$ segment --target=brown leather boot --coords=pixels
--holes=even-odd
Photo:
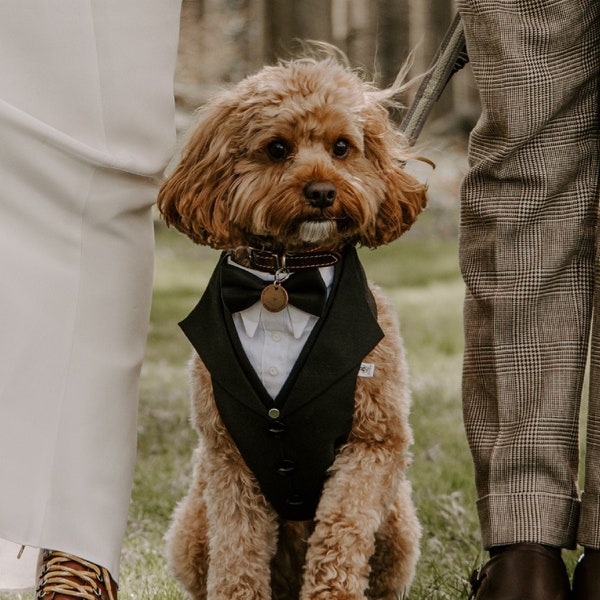
[[[472,590],[469,598],[476,600],[570,600],[570,584],[566,568],[561,557],[560,550],[537,544],[520,543],[503,547],[492,552],[492,557],[481,570],[475,572],[471,580]]]
[[[117,600],[117,586],[107,570],[73,555],[53,550],[44,550],[42,554],[38,572],[38,586],[36,590],[36,599],[53,600],[73,600],[74,598],[86,600]]]
[[[600,598],[600,550],[586,549],[575,569],[573,579],[573,591],[572,600],[595,600]]]

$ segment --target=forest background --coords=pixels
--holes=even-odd
[[[215,86],[236,82],[262,66],[298,54],[301,40],[317,40],[332,43],[346,54],[352,66],[357,67],[380,86],[386,86],[393,82],[409,54],[413,53],[413,65],[409,76],[416,76],[426,71],[455,13],[453,0],[183,0],[180,45],[176,79],[176,94],[179,107],[189,109],[201,104]],[[444,115],[448,120],[442,133],[458,130],[468,131],[479,111],[477,93],[468,68],[453,80],[438,103],[432,116],[434,122]]]

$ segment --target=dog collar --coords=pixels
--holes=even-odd
[[[280,254],[266,250],[262,250],[251,247],[241,247],[231,253],[232,260],[237,263],[263,272],[274,273],[281,271],[291,272],[306,269],[325,267],[334,265],[341,260],[341,253],[335,250],[317,249],[306,252],[290,253],[284,252]]]

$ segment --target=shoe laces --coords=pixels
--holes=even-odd
[[[42,567],[39,577],[40,582],[36,591],[36,599],[41,599],[52,594],[57,594],[85,600],[118,600],[112,592],[111,579],[109,572],[104,568],[80,558],[69,554],[57,551],[44,551]],[[73,566],[74,562],[78,567]]]

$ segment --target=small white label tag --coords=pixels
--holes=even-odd
[[[375,365],[372,363],[361,363],[358,374],[359,377],[364,377],[368,378],[373,377],[375,368]]]

